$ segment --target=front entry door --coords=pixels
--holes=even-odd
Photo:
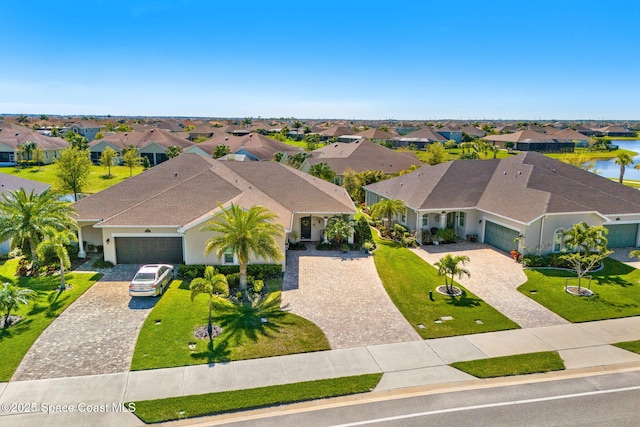
[[[301,239],[306,240],[310,240],[311,238],[311,217],[309,216],[307,217],[302,217],[300,220]]]
[[[455,229],[456,212],[450,212],[448,213],[447,214],[447,218],[446,222],[447,224],[447,228],[450,228]]]

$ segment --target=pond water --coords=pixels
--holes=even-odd
[[[640,140],[626,140],[622,141],[616,140],[612,140],[612,144],[618,146],[622,149],[633,151],[639,154],[633,157],[633,165],[626,167],[624,177],[625,179],[640,180],[640,170],[634,169],[635,164],[640,164]],[[596,168],[599,175],[609,178],[619,178],[620,166],[614,163],[614,159],[609,160],[600,160],[596,162]]]

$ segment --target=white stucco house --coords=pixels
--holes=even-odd
[[[220,211],[219,204],[226,208],[232,203],[248,208],[258,204],[278,214],[277,222],[283,226],[285,233],[277,242],[285,256],[286,240],[292,240],[291,233],[296,230],[301,240],[319,241],[327,222],[331,217],[344,214],[352,216],[358,211],[344,189],[276,162],[246,162],[220,161],[193,153],[184,153],[121,183],[78,201],[75,205],[80,232],[81,252],[85,252],[84,244],[103,245],[105,259],[115,264],[169,263],[202,264],[236,264],[231,253],[218,260],[215,254],[204,256],[204,244],[213,234],[201,231],[202,227]],[[268,261],[255,259],[251,263],[263,263]],[[285,261],[284,255],[281,261],[284,269]]]

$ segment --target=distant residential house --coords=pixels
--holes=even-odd
[[[102,152],[108,146],[116,151],[120,156],[125,148],[132,146],[136,148],[141,157],[146,157],[152,167],[169,159],[166,153],[167,148],[171,146],[178,146],[185,150],[195,144],[190,141],[179,137],[168,131],[157,128],[153,128],[140,132],[133,131],[129,132],[118,132],[106,134],[104,138],[92,141],[89,145],[90,148],[91,158],[94,163],[99,163]]]
[[[464,126],[461,128],[462,132],[467,134],[472,137],[481,138],[482,138],[486,135],[485,131],[476,127],[468,125],[469,126]]]
[[[516,150],[521,151],[536,151],[547,152],[574,151],[575,147],[575,143],[570,140],[565,140],[557,138],[553,135],[546,135],[530,130],[522,130],[514,133],[497,135],[488,135],[483,138],[496,146],[504,147],[507,142],[513,143]]]
[[[92,141],[100,130],[102,126],[96,122],[84,121],[80,121],[82,122],[77,122],[67,127],[67,132],[72,132],[84,136],[88,141]]]
[[[589,141],[589,137],[585,135],[570,128],[566,128],[561,130],[556,129],[552,134],[550,130],[548,135],[560,141],[567,142],[572,142],[576,144],[580,147],[584,147],[588,146]]]
[[[21,145],[27,142],[35,142],[38,149],[43,150],[44,154],[44,164],[52,163],[58,157],[60,152],[69,146],[68,142],[62,138],[56,137],[46,136],[32,129],[16,125],[9,125],[4,127],[0,131],[0,166],[11,166],[15,165],[18,158],[18,154]]]
[[[388,132],[374,128],[370,128],[370,129],[356,133],[355,135],[360,136],[369,140],[373,142],[379,143],[384,142],[389,142],[396,136]]]
[[[273,160],[276,153],[281,152],[291,156],[305,151],[300,148],[289,145],[257,133],[252,133],[241,136],[236,136],[216,133],[213,138],[200,144],[196,144],[186,150],[186,152],[199,153],[210,156],[219,145],[225,145],[229,147],[231,153],[246,156],[251,160],[267,161]]]
[[[419,234],[430,233],[438,229],[453,228],[462,240],[469,235],[477,236],[478,240],[506,252],[514,249],[532,251],[537,247],[553,252],[560,252],[563,247],[564,232],[583,220],[591,226],[604,225],[608,230],[609,248],[640,246],[640,192],[634,189],[535,152],[529,152],[505,158],[482,161],[456,160],[429,167],[423,167],[409,174],[365,186],[367,205],[372,205],[383,199],[398,199],[404,201],[407,208],[403,215],[399,215],[394,219]]]
[[[437,129],[437,133],[441,135],[448,140],[453,140],[458,143],[462,143],[462,135],[463,131],[459,128],[454,128],[449,126],[445,126]]]
[[[413,152],[403,152],[393,150],[367,140],[359,142],[351,143],[334,143],[312,151],[311,156],[302,163],[300,170],[308,172],[310,167],[319,163],[326,163],[337,174],[337,182],[339,183],[346,170],[350,169],[356,172],[362,172],[372,170],[382,171],[386,174],[392,174],[407,170],[414,166],[420,166],[424,163],[419,161]]]
[[[335,216],[347,215],[352,218],[357,212],[355,206],[345,190],[332,184],[276,162],[250,162],[220,161],[196,154],[186,153],[75,203],[81,248],[84,242],[94,245],[104,245],[104,259],[116,264],[164,263],[179,264],[238,265],[238,260],[231,251],[218,258],[215,253],[204,255],[205,242],[215,234],[201,231],[202,227],[221,212],[220,205],[227,209],[232,202],[246,210],[258,204],[277,214],[275,222],[283,227],[285,234],[275,239],[282,255],[280,262],[284,271],[286,263],[286,244],[294,232],[304,241],[320,241],[328,220]],[[251,258],[250,263],[272,262],[257,258]]]
[[[613,125],[609,125],[602,128],[593,129],[598,136],[619,137],[636,137],[636,132],[626,129],[620,126]]]
[[[424,149],[426,145],[436,142],[446,142],[448,139],[431,128],[427,127],[410,133],[408,134],[392,138],[392,140],[394,147],[406,147],[414,145],[419,149]]]
[[[354,135],[356,132],[348,127],[344,126],[333,126],[319,132],[322,140],[326,140],[332,138],[338,138],[342,137],[346,135]]]

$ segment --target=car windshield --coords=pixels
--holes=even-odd
[[[155,274],[153,273],[137,273],[133,280],[134,281],[154,281],[155,279]]]

